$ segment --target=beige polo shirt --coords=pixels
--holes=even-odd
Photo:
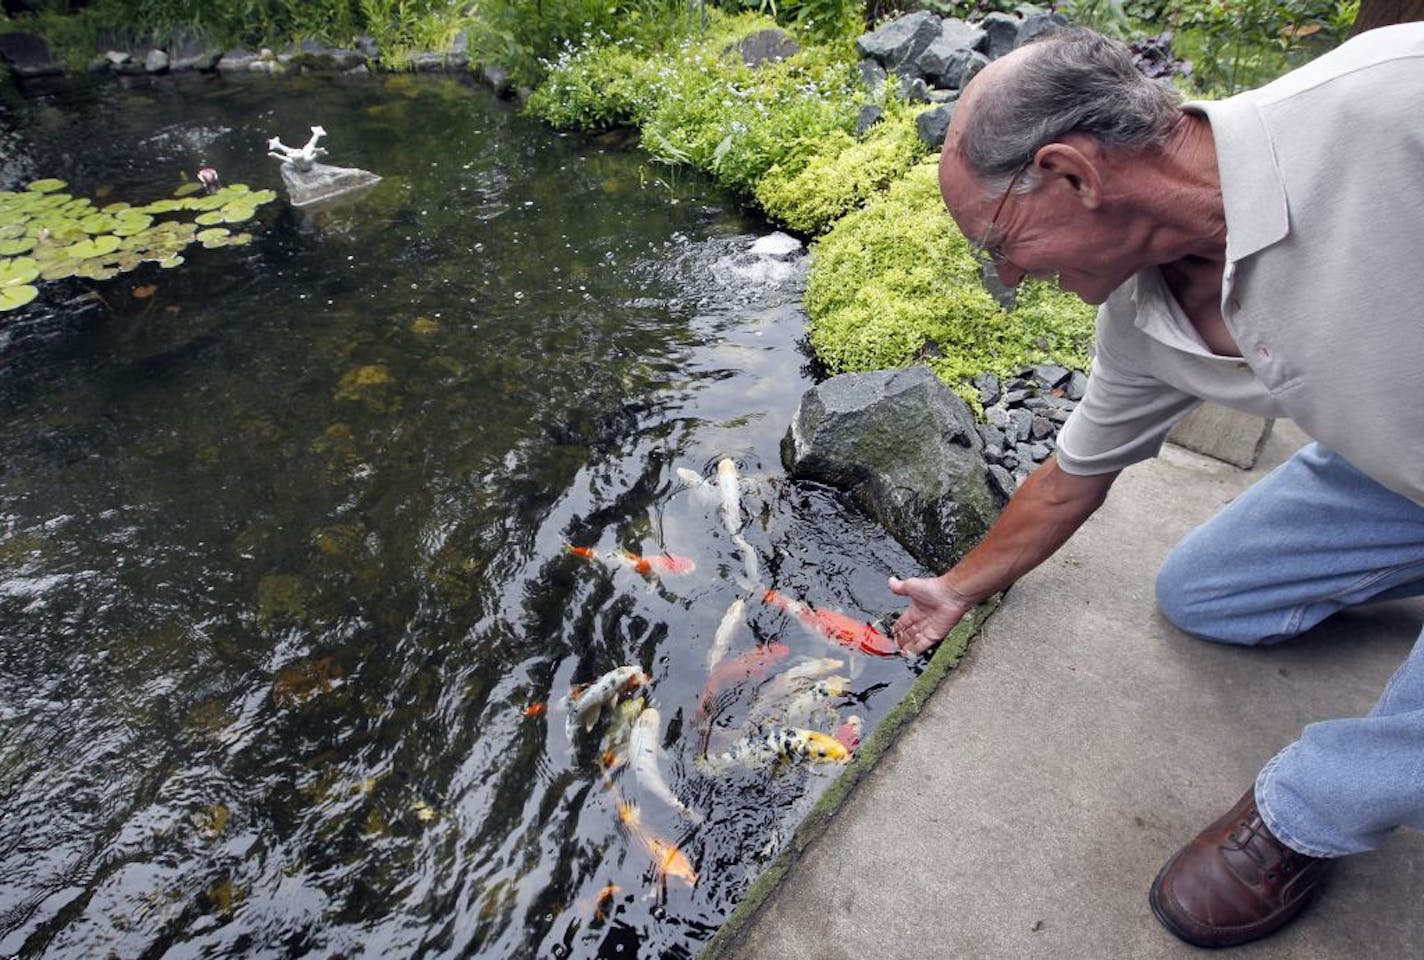
[[[1058,436],[1058,462],[1067,473],[1086,475],[1108,472],[1156,455],[1170,427],[1203,398],[1267,417],[1287,417],[1381,484],[1424,505],[1424,22],[1371,30],[1259,90],[1218,102],[1190,102],[1185,109],[1205,115],[1215,136],[1228,234],[1221,303],[1223,319],[1244,356],[1230,359],[1209,352],[1154,268],[1141,272],[1113,293],[1098,311],[1096,356],[1085,396]]]

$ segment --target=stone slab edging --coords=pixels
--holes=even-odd
[[[787,846],[752,884],[729,916],[697,955],[698,960],[727,960],[742,935],[760,913],[781,882],[806,849],[826,833],[855,788],[893,744],[904,727],[917,716],[930,696],[965,654],[971,641],[997,609],[1002,599],[1000,594],[972,610],[939,646],[925,669],[906,693],[857,748],[854,759],[827,789],[797,827]]]

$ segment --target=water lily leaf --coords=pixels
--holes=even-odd
[[[247,199],[249,203],[260,205],[276,199],[277,195],[276,191],[269,189],[251,192]]]
[[[91,262],[82,266],[76,275],[98,281],[111,279],[117,275],[118,271],[96,262]]]
[[[127,237],[139,234],[146,230],[153,222],[153,217],[146,215],[124,215],[116,218],[116,224],[112,231],[116,236]]]
[[[185,197],[195,193],[203,188],[202,183],[194,181],[180,185],[173,193],[173,197]]]
[[[240,183],[235,183],[224,187],[224,192],[230,196],[251,194],[251,189],[248,185]]]
[[[0,239],[12,239],[21,237],[26,235],[25,222],[10,222],[0,227]]]
[[[230,232],[227,228],[221,227],[213,227],[197,233],[195,239],[200,242],[206,243],[213,240],[227,237]]]
[[[23,306],[34,300],[38,293],[38,289],[31,285],[20,285],[18,286],[0,288],[0,311],[10,311]]]
[[[215,210],[199,214],[194,220],[198,224],[208,226],[224,222],[224,214],[220,211]]]
[[[155,214],[172,212],[182,209],[184,205],[182,201],[174,200],[159,200],[135,209],[142,213]]]
[[[211,238],[210,240],[202,241],[201,246],[205,249],[216,249],[230,245],[227,237]]]
[[[40,193],[48,193],[62,189],[67,186],[67,182],[56,178],[47,178],[33,181],[26,186],[28,190]]]
[[[109,204],[102,208],[102,212],[114,215],[132,209],[131,204],[123,201],[117,201]]]
[[[186,199],[181,202],[186,209],[205,211],[218,210],[228,202],[228,198],[220,194]]]
[[[0,288],[16,286],[28,284],[38,277],[39,272],[37,262],[31,258],[20,257],[10,260],[0,261]]]
[[[131,291],[133,296],[138,299],[147,299],[152,297],[157,291],[157,286],[153,284],[146,284],[134,286]]]
[[[95,211],[92,202],[85,198],[79,198],[68,201],[59,207],[60,211],[69,216],[80,219]]]
[[[232,235],[229,239],[229,245],[234,246],[243,246],[251,243],[254,238],[252,234],[246,232]]]
[[[44,266],[40,273],[40,279],[51,281],[74,277],[81,262],[67,259]]]
[[[88,234],[103,234],[111,232],[117,224],[116,219],[104,214],[97,213],[78,220],[79,226]]]
[[[175,255],[158,262],[159,268],[169,269],[180,265],[185,262],[185,258],[180,255]]]
[[[250,219],[255,215],[255,208],[247,205],[234,205],[225,206],[221,212],[224,222],[231,223],[240,223]]]
[[[21,237],[0,241],[0,256],[12,256],[27,252],[33,249],[37,242],[36,238],[21,236]]]
[[[87,240],[82,240],[69,246],[67,250],[69,257],[77,259],[91,259],[105,256],[118,250],[121,245],[120,239],[114,236],[106,234],[97,236]]]

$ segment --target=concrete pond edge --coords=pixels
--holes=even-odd
[[[796,828],[787,846],[751,885],[738,904],[697,956],[699,960],[727,960],[744,932],[754,921],[787,874],[807,849],[829,830],[836,816],[856,788],[893,744],[907,724],[917,716],[931,695],[965,655],[970,644],[999,606],[1002,597],[995,597],[982,604],[965,617],[939,646],[924,670],[901,699],[860,744],[853,760],[828,788]]]

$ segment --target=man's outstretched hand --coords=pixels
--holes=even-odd
[[[914,578],[902,580],[891,576],[888,588],[897,595],[909,598],[910,606],[897,620],[892,629],[892,636],[905,654],[913,656],[923,653],[942,641],[950,631],[976,604],[944,582],[943,578]]]

